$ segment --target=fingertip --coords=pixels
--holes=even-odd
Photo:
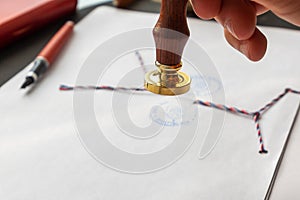
[[[264,56],[267,50],[267,39],[263,33],[257,28],[256,28],[252,37],[248,40],[249,44],[249,59],[253,61],[257,61],[261,60]]]
[[[191,0],[191,3],[194,10],[197,16],[203,19],[211,19],[217,16],[220,11],[221,5],[221,0],[208,0],[210,1],[204,0]]]
[[[267,48],[267,40],[265,36],[256,28],[253,34],[249,39],[245,40],[239,40],[234,37],[229,31],[225,29],[224,33],[226,39],[231,46],[239,51],[243,54],[250,60],[255,62],[261,60],[264,56],[266,52]]]
[[[251,3],[244,1],[234,1],[230,0],[232,1],[224,1],[221,8],[220,13],[216,18],[216,20],[222,24],[236,39],[242,40],[246,40],[250,38],[253,34],[255,30],[256,24],[256,11],[255,7]]]
[[[251,4],[253,4],[256,10],[256,15],[260,15],[266,13],[269,9],[260,4],[254,2]]]
[[[242,40],[246,40],[250,38],[253,34],[255,30],[255,27],[256,21],[248,18],[241,22],[237,22],[241,19],[235,19],[227,18],[223,24],[224,28],[228,30],[236,39]],[[250,23],[247,23],[248,22]]]

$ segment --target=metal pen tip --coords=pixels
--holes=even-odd
[[[24,83],[22,84],[21,89],[25,89],[27,86],[31,85],[34,81],[35,80],[31,77],[26,77],[26,79]]]

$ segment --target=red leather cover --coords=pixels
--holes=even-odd
[[[77,0],[0,0],[0,49],[14,40],[24,35],[29,33],[38,28],[45,26],[49,23],[57,19],[67,15],[71,14],[76,11]]]

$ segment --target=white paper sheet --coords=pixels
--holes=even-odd
[[[103,56],[110,53],[120,51],[107,44],[106,51],[99,54],[99,47],[113,36],[142,28],[151,28],[155,23],[157,15],[126,11],[112,8],[103,7],[96,10],[76,26],[72,39],[44,79],[29,92],[20,91],[19,87],[25,76],[27,70],[22,71],[0,89],[0,199],[165,199],[263,199],[266,194],[285,140],[288,134],[299,104],[299,97],[290,93],[263,116],[261,123],[264,138],[269,154],[265,155],[258,154],[258,143],[254,123],[250,119],[218,111],[191,104],[194,99],[187,95],[183,96],[182,105],[186,114],[184,119],[179,117],[179,121],[190,122],[179,126],[165,126],[158,136],[141,140],[130,136],[119,128],[126,129],[126,124],[119,124],[129,119],[118,120],[122,106],[128,104],[127,109],[133,124],[143,127],[153,124],[153,131],[162,127],[157,122],[160,116],[155,108],[162,108],[171,112],[178,107],[178,98],[165,97],[148,94],[142,95],[138,94],[116,93],[105,91],[75,93],[58,91],[58,86],[63,83],[73,85],[77,82],[81,83],[92,84],[92,80],[79,79],[87,66],[92,68],[92,72],[98,72],[107,67],[100,62]],[[204,50],[197,52],[203,60],[201,64],[210,66],[212,62],[202,53],[206,51],[220,75],[219,79],[203,72],[201,75],[208,77],[208,85],[215,89],[209,92],[196,77],[192,90],[199,99],[210,100],[225,89],[225,101],[216,103],[224,103],[253,111],[258,109],[289,86],[296,89],[300,87],[299,79],[300,69],[297,65],[300,40],[298,32],[267,28],[262,29],[268,36],[270,44],[266,57],[260,63],[252,63],[230,48],[223,39],[221,27],[214,23],[191,19],[189,22],[193,40],[200,44]],[[93,152],[93,148],[99,151],[100,144],[106,145],[90,126],[91,119],[96,121],[107,141],[125,152],[133,154],[149,154],[163,149],[175,141],[180,127],[189,135],[193,124],[198,123],[196,134],[183,155],[172,163],[154,172],[135,174],[119,172],[121,167],[145,167],[141,160],[123,165],[124,160],[112,152],[105,152],[112,163],[100,163],[96,153],[103,155],[103,151]],[[140,70],[141,74],[132,82],[141,87],[143,83],[143,73],[133,49],[110,63],[110,68],[96,81],[100,84],[115,85],[131,70]],[[154,62],[154,51],[141,47],[140,53],[148,70]],[[222,119],[221,134],[206,135],[214,126],[211,122],[216,117]],[[183,69],[192,75],[196,73],[187,58]],[[212,144],[217,141],[213,148],[206,148],[205,157],[200,155],[208,141]],[[87,102],[85,109],[78,111],[82,106],[80,98]],[[92,119],[89,112],[83,112],[92,107],[94,118]],[[84,137],[92,139],[89,144],[85,143]],[[185,57],[189,58],[189,48],[185,53]],[[136,45],[140,38],[131,42]],[[113,165],[121,164],[117,170]],[[187,141],[182,140],[178,147]],[[120,41],[120,50],[124,44]],[[81,132],[82,125],[85,131]]]

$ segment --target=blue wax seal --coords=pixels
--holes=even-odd
[[[197,96],[204,96],[211,95],[216,93],[222,89],[222,85],[221,81],[217,78],[211,76],[203,75],[191,75],[192,82],[191,83],[191,89],[193,93]]]
[[[195,106],[191,100],[186,100],[178,102],[177,102],[173,100],[168,100],[153,106],[150,112],[150,118],[155,122],[163,126],[175,127],[176,126],[188,125],[191,121],[195,120],[198,111],[196,106]]]

